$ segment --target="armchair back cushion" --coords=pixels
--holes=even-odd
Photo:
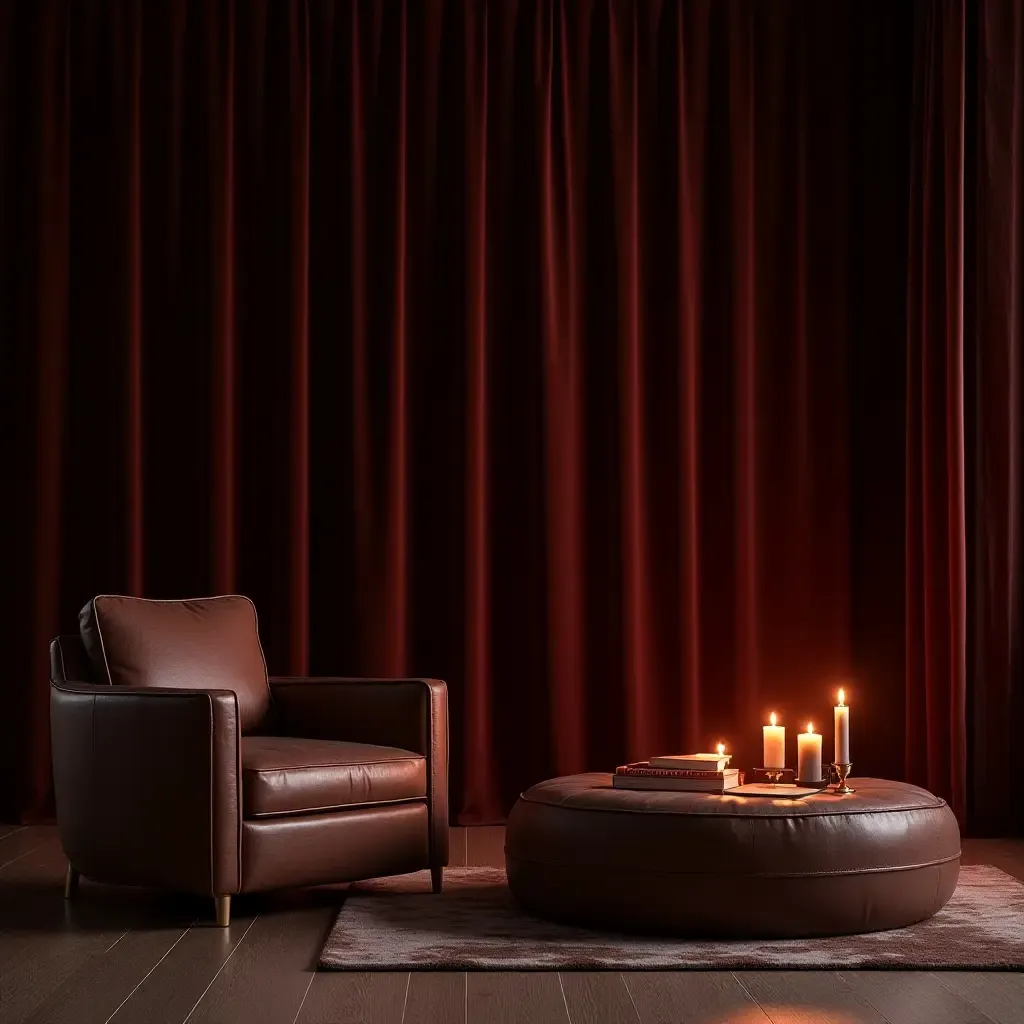
[[[138,687],[228,689],[236,693],[240,729],[244,733],[256,730],[269,713],[271,700],[265,660],[259,640],[255,607],[248,598],[236,595],[185,600],[154,600],[114,595],[99,595],[84,606],[79,615],[81,637],[99,682]]]

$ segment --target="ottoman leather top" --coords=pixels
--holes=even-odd
[[[732,934],[770,934],[769,922],[779,920],[778,934],[829,934],[897,926],[928,917],[946,902],[957,880],[960,851],[959,826],[945,802],[921,788],[898,782],[866,778],[851,780],[857,792],[842,796],[827,792],[802,800],[744,798],[737,795],[613,789],[610,775],[596,773],[548,780],[525,791],[513,809],[506,832],[506,856],[511,890],[529,909],[565,919]]]

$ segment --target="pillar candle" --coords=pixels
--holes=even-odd
[[[785,768],[785,728],[776,724],[776,716],[774,712],[770,714],[771,725],[763,726],[763,768]]]
[[[819,782],[822,778],[822,738],[821,734],[814,733],[812,724],[808,723],[807,733],[798,734],[798,764],[797,781],[806,783]]]
[[[850,763],[849,737],[850,729],[849,707],[844,704],[844,689],[839,689],[838,702],[834,709],[835,735],[835,763],[846,764]]]

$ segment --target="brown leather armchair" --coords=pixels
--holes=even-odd
[[[69,863],[66,896],[74,896],[80,874],[105,883],[157,886],[214,897],[218,924],[229,924],[231,894],[339,882],[430,868],[434,891],[439,893],[448,856],[447,771],[447,697],[445,683],[431,679],[267,678],[252,602],[237,595],[175,602],[102,595],[82,609],[80,636],[58,636],[50,645],[52,746],[58,829]]]

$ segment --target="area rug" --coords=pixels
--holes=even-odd
[[[1024,969],[1024,885],[992,866],[962,866],[957,887],[947,906],[930,920],[907,928],[860,935],[806,940],[708,941],[655,938],[603,932],[546,922],[520,913],[510,895],[503,870],[492,868],[455,868],[446,870],[442,895],[431,895],[428,872],[362,883],[351,888],[320,955],[320,968],[339,970],[492,970],[873,969]]]

